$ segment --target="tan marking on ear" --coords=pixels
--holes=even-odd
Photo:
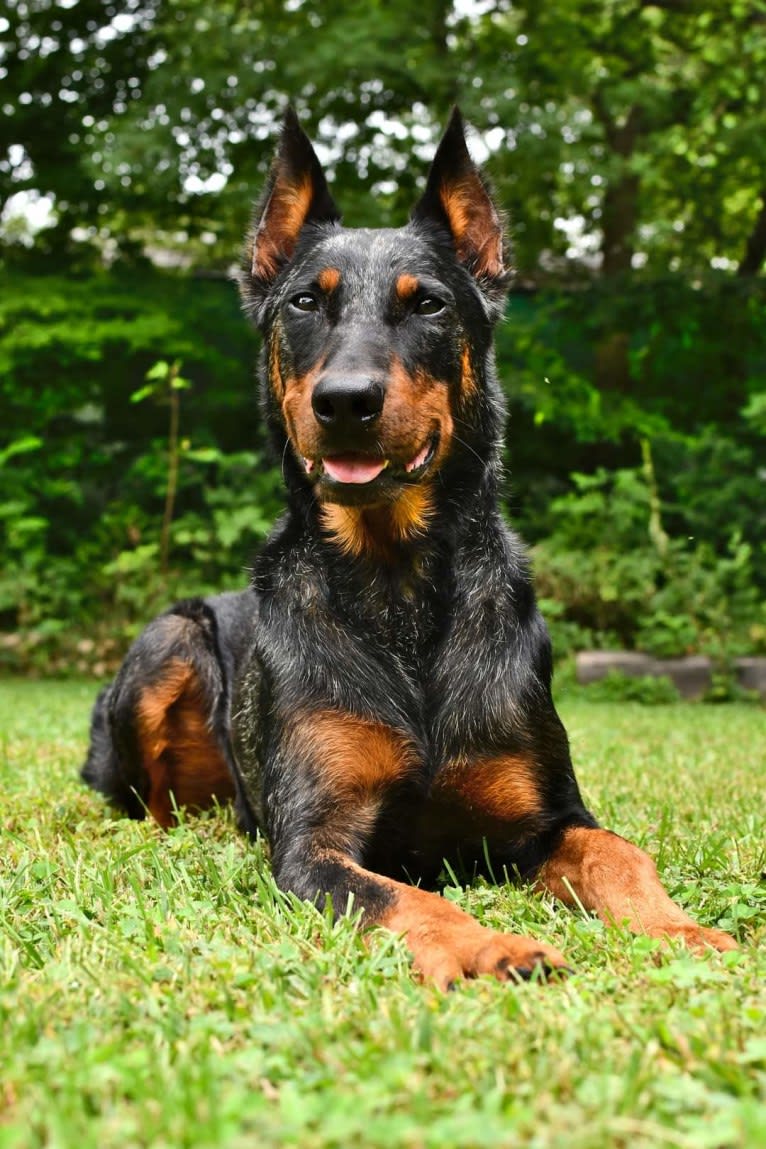
[[[311,206],[313,187],[310,175],[306,174],[295,184],[287,184],[278,179],[265,210],[262,220],[253,240],[253,256],[252,273],[254,277],[268,280],[276,275],[281,261],[292,256],[298,237],[308,215]]]
[[[398,276],[395,286],[395,290],[398,297],[403,301],[412,298],[419,288],[419,280],[414,275],[404,273]]]
[[[459,257],[464,261],[471,264],[473,274],[479,276],[500,277],[504,272],[502,227],[479,176],[442,185],[440,189],[440,199],[454,237]]]
[[[149,779],[149,793],[147,804],[150,813],[161,826],[168,828],[174,822],[174,797],[176,806],[203,809],[210,806],[216,798],[223,801],[234,797],[234,785],[223,756],[210,729],[203,692],[192,665],[174,658],[165,667],[161,678],[142,692],[137,708],[137,725],[142,762]]]
[[[543,806],[540,790],[540,773],[534,759],[520,755],[497,755],[477,759],[461,758],[446,764],[434,779],[433,796],[462,805],[471,818],[486,818],[503,822],[516,822],[535,817],[541,813]]]
[[[341,279],[341,274],[339,269],[334,267],[327,267],[320,271],[317,277],[317,284],[323,292],[329,294],[336,290],[340,283]]]

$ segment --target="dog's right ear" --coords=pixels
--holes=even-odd
[[[266,292],[281,269],[293,256],[301,230],[309,222],[334,222],[340,220],[340,214],[330,194],[324,174],[310,141],[300,126],[295,110],[289,106],[285,114],[279,146],[264,194],[254,216],[253,226],[247,241],[241,286],[245,296],[253,303]]]

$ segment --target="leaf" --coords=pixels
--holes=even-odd
[[[4,466],[10,459],[19,455],[29,453],[39,449],[43,444],[42,440],[35,436],[25,436],[14,441],[7,447],[0,452],[0,467]]]
[[[131,403],[139,403],[155,394],[155,387],[148,385],[137,390],[131,394],[130,399]]]
[[[168,362],[164,360],[159,360],[148,370],[145,376],[146,380],[159,380],[166,379],[170,371],[170,366]]]

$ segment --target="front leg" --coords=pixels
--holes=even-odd
[[[363,867],[366,846],[374,834],[377,817],[389,791],[417,772],[420,766],[416,749],[407,735],[381,724],[330,709],[291,717],[283,727],[274,759],[266,765],[264,797],[275,879],[281,888],[309,900],[323,902],[329,897],[335,912],[362,911],[362,925],[380,925],[404,936],[420,975],[445,990],[461,979],[490,974],[501,980],[528,979],[536,968],[544,974],[566,966],[562,955],[550,946],[528,938],[492,931],[440,896],[375,873]]]
[[[599,828],[581,801],[564,740],[558,744],[558,755],[550,754],[551,738],[547,739],[547,757],[542,746],[536,756],[531,752],[456,759],[448,763],[437,777],[433,791],[441,821],[460,828],[466,844],[485,838],[492,857],[499,865],[514,866],[521,874],[534,874],[537,887],[546,890],[570,906],[581,905],[609,924],[627,924],[632,931],[658,937],[676,937],[694,949],[709,947],[722,951],[737,948],[734,939],[720,930],[700,926],[670,899],[660,882],[654,863],[643,851],[613,833]]]
[[[701,926],[693,921],[668,895],[661,884],[653,861],[640,849],[610,831],[572,825],[564,831],[559,843],[538,874],[536,884],[571,906],[579,903],[586,909],[595,913],[608,924],[627,924],[632,931],[656,937],[678,938],[694,949],[712,948],[723,952],[738,948],[734,938],[720,930]]]

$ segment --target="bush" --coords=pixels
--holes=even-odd
[[[753,569],[753,548],[734,532],[723,554],[718,554],[709,543],[650,536],[652,492],[644,471],[625,469],[612,473],[600,469],[595,475],[573,475],[574,490],[552,503],[553,530],[549,538],[534,549],[537,584],[543,611],[549,619],[557,655],[584,647],[639,649],[661,658],[701,652],[720,657],[761,651],[766,645],[766,616]]]
[[[66,281],[51,277],[16,277],[12,289],[0,292],[0,393],[4,416],[0,434],[0,538],[5,560],[0,578],[0,626],[11,633],[1,647],[5,664],[84,668],[113,661],[149,614],[179,595],[244,585],[246,565],[280,507],[278,470],[267,457],[253,387],[255,342],[241,317],[233,284],[172,278],[156,274],[118,274]],[[154,363],[163,357],[180,360],[192,387],[181,396],[178,487],[167,572],[159,562],[160,530],[168,478],[168,409],[162,402],[135,404],[130,401]]]
[[[679,692],[669,677],[640,676],[632,677],[611,669],[604,678],[590,684],[585,688],[589,701],[606,702],[635,702],[645,705],[662,705],[678,702],[680,698]]]

